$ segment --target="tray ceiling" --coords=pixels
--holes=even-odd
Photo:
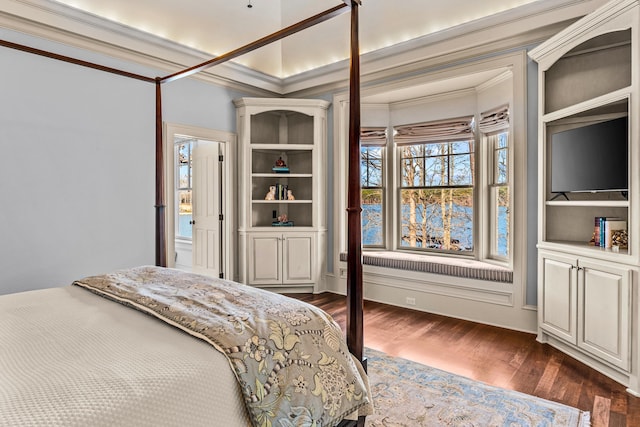
[[[213,57],[230,51],[342,3],[338,0],[249,0],[187,0],[64,0],[57,0],[57,2],[207,53]],[[506,12],[542,0],[401,0],[364,0],[360,11],[360,44],[362,53],[374,51]],[[236,62],[264,74],[279,78],[285,78],[344,60],[349,56],[349,14],[347,13],[299,33],[238,58]]]

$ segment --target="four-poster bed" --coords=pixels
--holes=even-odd
[[[0,40],[0,45],[8,48],[15,49],[151,83],[155,84],[156,102],[156,115],[155,119],[156,145],[155,227],[156,247],[155,261],[157,267],[167,267],[166,240],[166,223],[163,145],[162,85],[190,75],[224,62],[349,11],[351,12],[350,51],[350,84],[349,165],[348,214],[349,227],[347,289],[348,306],[346,346],[357,362],[363,362],[363,315],[362,268],[361,264],[360,165],[359,140],[360,128],[358,10],[360,5],[360,0],[344,0],[344,3],[226,54],[179,72],[163,77],[151,78],[5,41]],[[11,317],[17,315],[16,309],[21,307],[45,309],[54,305],[60,310],[74,313],[84,311],[76,302],[83,300],[91,300],[90,304],[103,305],[102,301],[96,302],[96,297],[92,295],[88,296],[78,292],[77,288],[82,287],[89,288],[92,292],[134,307],[153,315],[155,307],[159,304],[157,300],[148,304],[146,309],[137,302],[147,299],[149,290],[145,287],[137,297],[123,297],[115,290],[123,283],[150,282],[152,287],[159,283],[158,277],[168,273],[166,280],[178,288],[178,282],[201,279],[189,278],[177,272],[153,267],[145,267],[140,270],[122,271],[98,277],[98,279],[87,278],[76,282],[76,286],[12,295],[0,300],[0,308],[7,313],[11,310]],[[362,415],[367,413],[369,406],[361,402],[351,406],[350,412],[340,412],[341,416],[350,415],[360,407],[360,418],[356,421],[342,421],[339,426],[356,425],[364,425],[364,419]],[[346,391],[350,401],[353,396],[366,399],[366,390],[357,387],[357,378]],[[110,319],[121,316],[136,316],[126,313],[116,304],[117,308],[105,307],[107,314],[102,314]],[[201,330],[194,331],[193,325],[198,321],[191,319],[180,329],[198,337]],[[269,391],[264,383],[254,391],[254,398],[260,401]],[[257,337],[249,347],[249,354],[254,355],[258,348],[262,348],[262,337]],[[277,357],[287,360],[294,347],[288,348],[283,340],[285,351]],[[256,415],[252,414],[253,425],[271,425]],[[8,336],[11,326],[6,322],[0,329],[1,336]],[[85,285],[92,280],[107,284],[106,290],[95,286]],[[167,303],[165,312],[156,317],[166,319],[166,314],[172,312],[174,305]],[[306,417],[301,408],[293,408],[291,413],[302,418]],[[7,369],[11,365],[11,360],[0,360],[2,369]],[[198,281],[179,292],[187,292],[200,285]],[[216,348],[237,348],[235,345],[223,346],[213,339]],[[26,294],[32,294],[40,301],[33,304]],[[42,325],[47,323],[46,313],[40,312]],[[137,320],[145,323],[144,328],[153,328],[148,320]],[[298,343],[305,332],[301,330],[294,341]],[[170,317],[167,322],[177,327],[175,318]],[[197,354],[197,344],[187,345]],[[340,348],[338,343],[330,343],[335,351]],[[278,300],[272,304],[287,304],[286,300]],[[326,325],[324,334],[332,335]],[[212,282],[206,282],[207,286],[220,285]],[[233,282],[221,281],[223,287]],[[76,317],[68,322],[77,321],[81,318]],[[132,284],[125,289],[131,292]],[[260,294],[262,298],[268,298],[266,294]],[[246,425],[242,419],[238,425]],[[259,364],[260,369],[264,369],[264,364]],[[310,310],[308,306],[299,310]],[[62,322],[61,327],[70,325]],[[350,365],[349,358],[344,364]],[[112,329],[106,334],[115,333]],[[298,360],[290,363],[303,363]],[[173,342],[174,338],[165,338]],[[19,322],[16,317],[12,322]],[[217,294],[224,293],[218,289]],[[70,304],[67,299],[74,300]]]

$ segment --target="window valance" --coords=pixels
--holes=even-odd
[[[394,140],[396,144],[402,145],[444,141],[474,139],[472,126],[473,116],[414,124],[395,126]]]
[[[360,139],[361,145],[368,145],[366,146],[377,145],[375,146],[385,145],[387,141],[386,127],[362,127],[360,133]]]
[[[494,110],[486,112],[481,114],[481,118],[478,124],[478,129],[483,133],[489,133],[498,131],[508,129],[509,125],[509,111],[508,106],[503,106]]]

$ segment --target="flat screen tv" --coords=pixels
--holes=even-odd
[[[628,117],[622,117],[551,134],[551,193],[620,191],[626,193],[628,189]]]

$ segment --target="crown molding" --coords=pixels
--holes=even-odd
[[[395,75],[401,75],[502,51],[541,43],[565,28],[576,20],[600,7],[607,0],[542,0],[511,10],[444,30],[376,51],[362,54],[360,62],[363,83],[387,79]],[[343,61],[287,78],[284,83],[283,93],[289,96],[306,96],[345,86],[349,60]]]
[[[465,60],[476,57],[544,41],[578,18],[593,11],[606,0],[540,0],[518,8],[411,40],[400,44],[361,55],[362,84],[365,84]],[[141,65],[157,72],[170,74],[212,59],[208,54],[65,5],[51,0],[4,0],[0,14],[0,26],[43,39],[123,60],[135,66]],[[192,77],[257,96],[309,96],[337,89],[343,89],[348,82],[348,59],[282,79],[262,73],[232,62],[227,62],[197,74]]]
[[[146,67],[150,73],[166,75],[176,72],[211,59],[209,54],[133,28],[70,7],[50,0],[4,0],[0,16],[0,27],[57,43],[119,59],[129,63]],[[255,95],[268,96],[280,95],[282,87],[282,80],[251,69],[233,62],[227,62],[214,68],[199,73],[194,78]]]

